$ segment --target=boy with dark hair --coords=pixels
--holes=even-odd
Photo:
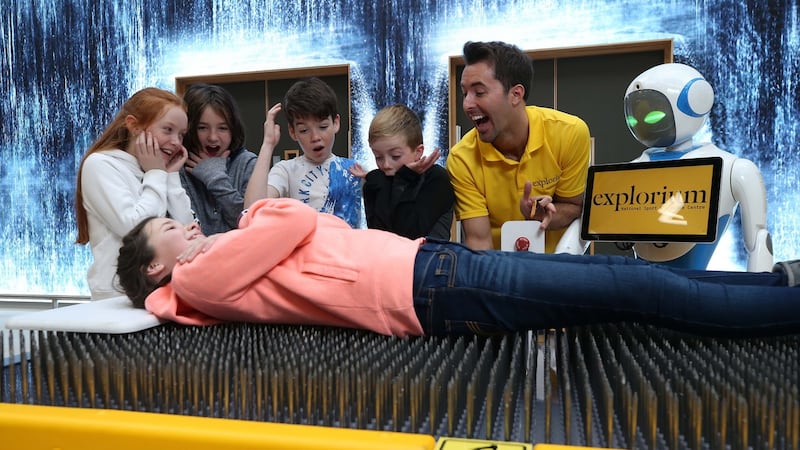
[[[353,228],[359,228],[361,221],[361,184],[359,178],[350,173],[349,169],[355,161],[332,154],[335,137],[340,127],[340,117],[338,113],[336,94],[330,86],[318,78],[314,77],[295,82],[286,93],[283,104],[277,104],[268,111],[264,132],[264,138],[257,162],[245,194],[245,207],[262,198],[288,197],[298,199],[319,211],[333,214],[343,219]],[[291,138],[297,142],[303,154],[295,158],[281,161],[270,169],[273,152],[280,136],[279,126],[274,121],[275,116],[283,108],[288,118],[288,130]]]

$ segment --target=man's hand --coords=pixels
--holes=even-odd
[[[531,197],[532,187],[532,182],[526,182],[524,187],[523,196],[520,201],[520,211],[526,220],[537,220],[541,222],[540,229],[545,230],[547,229],[554,215],[557,211],[551,196],[541,196]]]

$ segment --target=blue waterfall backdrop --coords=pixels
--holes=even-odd
[[[422,114],[427,147],[447,148],[448,56],[458,55],[466,40],[505,40],[526,49],[578,46],[667,38],[675,39],[675,61],[691,64],[707,77],[718,93],[707,133],[718,146],[755,162],[761,168],[768,190],[769,229],[772,233],[776,259],[799,258],[800,155],[797,149],[800,70],[798,0],[775,1],[677,0],[662,2],[619,0],[509,1],[399,0],[356,2],[329,0],[108,0],[2,0],[0,112],[0,227],[4,241],[0,253],[0,291],[89,295],[85,276],[92,257],[88,248],[76,245],[73,201],[76,172],[81,156],[130,94],[149,85],[174,90],[176,76],[349,63],[352,73],[352,155],[368,165],[374,164],[366,146],[366,129],[375,111],[388,103],[403,102]],[[736,219],[712,260],[712,268],[743,270],[745,258]]]

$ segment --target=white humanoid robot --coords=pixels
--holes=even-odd
[[[635,138],[648,148],[633,162],[708,157],[720,157],[723,161],[717,228],[717,240],[712,243],[634,243],[634,250],[637,257],[650,261],[681,267],[700,269],[706,268],[717,245],[719,238],[726,229],[736,211],[740,207],[742,234],[747,253],[747,270],[753,272],[773,270],[773,257],[771,239],[766,227],[766,190],[759,170],[753,162],[736,156],[710,143],[695,143],[692,139],[703,125],[714,102],[713,88],[696,69],[683,64],[667,63],[648,69],[633,80],[626,91],[624,107],[628,127]]]

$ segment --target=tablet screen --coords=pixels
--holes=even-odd
[[[722,164],[722,159],[718,157],[619,163],[590,166],[588,174],[582,221],[581,237],[585,240],[645,242],[712,242],[716,240],[717,215]]]

